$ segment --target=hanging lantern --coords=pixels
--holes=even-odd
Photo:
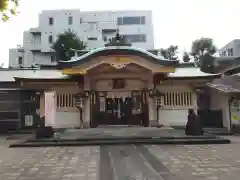
[[[163,105],[162,97],[157,97],[156,100],[156,106],[157,108],[161,108]]]

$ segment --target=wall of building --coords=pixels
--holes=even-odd
[[[65,31],[70,29],[76,32],[79,37],[83,41],[87,43],[87,49],[91,49],[100,47],[104,46],[107,42],[109,38],[114,37],[118,28],[121,35],[138,35],[142,34],[146,36],[145,41],[139,42],[133,42],[132,44],[137,47],[149,50],[154,48],[154,37],[152,19],[152,15],[151,11],[115,11],[117,12],[109,11],[96,11],[82,12],[79,10],[47,10],[42,12],[39,16],[39,28],[32,28],[24,32],[23,46],[25,53],[24,66],[28,66],[34,64],[34,59],[28,54],[32,54],[28,51],[38,51],[42,53],[48,53],[52,51],[51,49],[52,43],[49,42],[49,36],[52,36],[53,42],[57,40],[57,36]],[[144,24],[136,24],[118,25],[118,17],[140,17],[145,16]],[[19,65],[14,62],[17,57],[18,56],[10,51],[9,64],[13,67],[19,67]],[[51,26],[49,23],[49,18],[53,18],[53,23]],[[47,64],[51,63],[48,59],[41,61]],[[105,32],[102,30],[115,30],[115,32]],[[72,21],[72,24],[69,24],[69,17]]]
[[[219,50],[220,57],[221,56],[240,56],[240,39],[236,39],[234,40],[233,40],[224,46],[220,49]]]
[[[214,90],[216,89],[211,89],[211,92],[210,92],[212,96],[211,101],[211,109],[222,110],[223,126],[227,128],[230,128],[230,124],[229,109],[229,94],[225,93],[221,93],[221,92]]]
[[[79,127],[81,126],[80,119],[80,114],[78,110],[75,106],[74,95],[80,91],[80,89],[76,86],[73,86],[69,87],[63,87],[53,88],[56,90],[57,96],[56,101],[57,101],[56,120],[57,123],[56,126],[62,128],[68,128]]]
[[[33,55],[33,60],[34,64],[43,65],[55,65],[57,63],[56,60],[55,56],[54,56],[50,53],[44,53],[38,52],[34,52]]]
[[[16,49],[17,48],[13,49],[10,49],[9,52],[9,59],[11,59],[11,61],[9,61],[9,67],[19,67],[19,65],[20,65],[24,62],[23,58],[24,60],[24,52],[23,48],[22,51],[18,51],[21,49]],[[22,59],[22,62],[20,62],[20,59]]]
[[[51,91],[54,91],[56,94],[56,110],[55,123],[54,128],[79,128],[81,125],[80,117],[80,113],[76,107],[75,106],[74,95],[80,91],[80,89],[75,85],[67,85],[67,83],[64,87],[64,85],[56,86],[56,85],[51,88]],[[46,103],[44,100],[44,95],[42,95],[40,101],[40,115],[43,116],[44,112],[44,104]]]
[[[164,94],[163,99],[163,107],[159,109],[159,124],[162,124],[166,126],[185,126],[187,122],[188,109],[192,109],[197,110],[196,95],[196,93],[186,84],[182,85],[174,85],[176,86],[168,85],[160,85],[157,87],[159,91],[163,93]]]

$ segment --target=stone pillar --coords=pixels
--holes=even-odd
[[[44,112],[45,118],[45,126],[52,126],[53,128],[57,127],[56,109],[56,95],[55,91],[48,91],[44,92],[44,101],[45,101],[44,105],[44,109],[45,113]]]
[[[83,110],[83,127],[85,128],[89,128],[90,126],[90,97],[87,97],[85,100],[85,102]]]
[[[155,99],[151,97],[148,97],[149,114],[149,122],[150,126],[153,126],[157,124],[156,119],[157,121],[156,117],[156,113],[157,115],[156,110],[155,103]],[[148,79],[148,90],[153,89],[154,87],[153,74],[149,74]]]
[[[151,125],[154,126],[157,124],[156,117],[157,112],[156,111],[155,102],[154,98],[149,97],[148,99],[149,113],[149,123],[151,127]]]

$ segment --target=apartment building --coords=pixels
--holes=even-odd
[[[240,39],[235,39],[231,41],[224,46],[220,49],[219,48],[219,52],[220,56],[238,56],[239,58],[240,54]]]
[[[18,67],[22,66],[27,67],[34,65],[53,65],[57,63],[52,48],[52,44],[56,41],[59,34],[69,29],[77,33],[77,34],[82,41],[86,42],[87,46],[86,50],[89,50],[104,46],[108,41],[108,40],[116,35],[117,28],[121,35],[129,42],[136,47],[148,50],[154,49],[154,38],[152,18],[152,11],[90,11],[86,12],[78,10],[43,10],[39,16],[39,23],[38,27],[32,28],[24,32],[23,39],[23,46],[9,50],[9,67]]]

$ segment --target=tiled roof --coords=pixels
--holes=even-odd
[[[208,83],[207,82],[207,86],[208,86],[222,92],[229,93],[240,93],[240,89],[233,88],[231,85],[220,84]]]
[[[213,74],[205,73],[200,70],[200,68],[192,67],[188,67],[184,68],[176,68],[176,71],[173,73],[171,73],[167,76],[170,77],[200,77],[213,76],[217,76],[220,74]]]
[[[113,46],[108,46],[110,47],[105,47],[97,48],[83,55],[72,59],[68,61],[60,61],[60,63],[66,63],[75,62],[83,59],[91,55],[102,51],[109,50],[121,49],[124,50],[133,50],[139,52],[144,53],[157,59],[161,60],[165,60],[167,59],[165,59],[154,54],[150,52],[149,51],[134,47],[122,46],[117,47]],[[167,60],[167,61],[171,61],[169,60]]]
[[[61,71],[56,69],[40,70],[24,69],[20,70],[14,69],[15,70],[9,69],[1,69],[0,72],[0,82],[14,82],[15,80],[15,78],[20,78],[25,79],[23,78],[30,79],[66,79],[70,76],[64,75],[63,75]],[[190,67],[182,68],[178,67],[180,68],[176,68],[176,72],[172,73],[169,74],[168,77],[203,77],[212,76],[216,76],[219,74],[210,74],[202,72],[199,68],[194,67]]]
[[[218,62],[218,66],[215,69],[216,72],[220,72],[229,71],[231,69],[236,69],[234,68],[239,67],[240,63],[240,58],[238,57],[217,57],[216,60]]]
[[[41,79],[64,79],[68,77],[67,75],[63,75],[61,71],[57,70],[33,70],[29,69],[21,70],[2,69],[0,71],[0,82],[13,82],[16,80],[13,78],[24,78]]]
[[[148,51],[143,49],[130,46],[110,46],[106,47],[103,47],[95,49],[83,55],[72,59],[68,61],[60,61],[58,62],[58,66],[61,68],[65,68],[69,67],[76,66],[92,59],[100,56],[117,55],[115,54],[122,55],[127,54],[136,55],[150,60],[154,62],[155,63],[164,65],[177,66],[179,62],[176,60],[172,60],[164,59],[162,56],[158,56]]]

